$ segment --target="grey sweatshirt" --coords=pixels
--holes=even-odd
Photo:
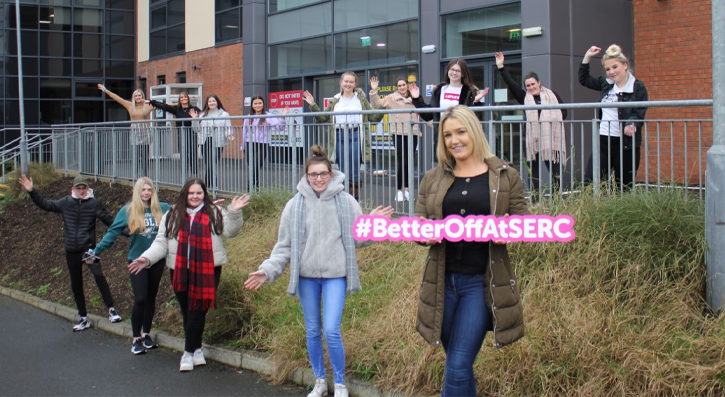
[[[359,204],[352,196],[343,191],[344,175],[335,170],[327,189],[318,197],[304,176],[297,185],[297,189],[305,200],[305,232],[300,239],[300,276],[310,278],[338,278],[346,276],[346,267],[345,254],[335,200],[335,195],[340,194],[348,200],[356,218],[363,214]],[[284,272],[285,268],[290,261],[291,249],[291,228],[293,213],[292,200],[285,207],[281,216],[278,239],[269,258],[262,263],[259,268],[267,274],[268,282],[273,282]],[[355,242],[356,248],[370,245],[373,241]]]

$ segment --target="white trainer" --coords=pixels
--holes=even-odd
[[[184,352],[181,359],[180,364],[180,372],[185,372],[192,371],[194,368],[193,355],[187,352]]]
[[[328,390],[326,380],[325,378],[320,378],[316,379],[315,385],[311,392],[309,393],[307,397],[320,397],[327,396],[328,394]]]
[[[400,190],[398,190],[396,196],[396,202],[403,202],[404,200],[404,195],[402,191]]]
[[[410,201],[410,197],[409,192],[407,189],[405,192],[404,190],[404,200],[406,201]]]
[[[343,384],[337,384],[336,382],[335,386],[335,390],[334,397],[348,397],[348,391],[345,385]]]
[[[206,362],[204,354],[202,348],[197,348],[199,349],[196,349],[193,355],[193,365],[196,366],[201,366],[206,365]]]

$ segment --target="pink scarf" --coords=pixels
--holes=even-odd
[[[540,117],[537,109],[526,110],[526,137],[527,161],[531,161],[535,160],[538,153],[540,160],[557,162],[566,161],[566,142],[563,135],[564,131],[562,119],[562,112],[558,109],[546,109],[541,111]],[[559,103],[554,93],[550,90],[542,86],[540,96],[542,105],[558,104]],[[527,93],[524,104],[527,105],[536,105],[534,95]]]

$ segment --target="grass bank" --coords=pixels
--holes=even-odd
[[[517,243],[510,246],[512,260],[522,288],[527,331],[524,340],[498,351],[492,349],[489,335],[475,365],[480,393],[498,395],[601,395],[722,394],[725,377],[725,325],[722,319],[709,315],[704,300],[704,202],[676,189],[659,192],[641,192],[618,197],[602,197],[596,200],[589,192],[570,200],[555,199],[534,211],[553,215],[566,214],[575,217],[577,238],[571,243]],[[430,394],[438,393],[443,379],[444,355],[441,350],[427,346],[414,330],[419,283],[427,249],[410,243],[379,243],[359,251],[363,291],[348,298],[342,326],[349,371],[397,391]],[[231,264],[225,267],[221,307],[210,321],[211,328],[232,338],[237,346],[271,352],[286,369],[307,365],[303,317],[297,300],[286,296],[287,276],[255,293],[241,290],[243,281],[269,254],[276,240],[279,216],[289,194],[269,193],[256,196],[246,213],[243,234],[228,243]]]

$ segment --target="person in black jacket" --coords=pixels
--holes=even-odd
[[[647,108],[642,106],[634,108],[604,108],[600,110],[600,169],[603,180],[608,180],[613,170],[617,188],[627,189],[632,187],[640,162],[640,149],[642,138],[642,129]],[[601,52],[601,48],[593,46],[587,51],[579,67],[578,78],[581,85],[600,92],[600,102],[627,102],[631,101],[642,102],[648,100],[648,94],[643,82],[635,78],[629,69],[629,62],[618,45],[613,44],[606,51],[602,59],[602,63],[607,76],[594,77],[590,75],[589,61]],[[593,176],[593,167],[591,163],[586,177]]]
[[[153,100],[148,101],[149,105],[168,113],[173,114],[177,121],[175,125],[179,132],[179,142],[184,141],[185,149],[179,151],[186,154],[186,163],[190,172],[193,176],[197,176],[198,166],[198,145],[196,132],[192,127],[192,118],[190,114],[191,109],[200,114],[201,110],[198,107],[191,105],[190,98],[187,92],[179,92],[179,102],[174,105],[167,104]],[[184,158],[182,158],[182,163],[184,162]]]
[[[524,131],[525,151],[528,164],[532,191],[539,191],[540,160],[544,162],[550,173],[554,184],[559,177],[561,164],[566,164],[566,150],[565,129],[562,121],[567,118],[567,109],[547,109],[545,110],[529,110],[525,111],[526,119],[526,127]],[[521,88],[513,79],[504,65],[504,55],[500,51],[495,54],[497,68],[514,99],[520,104],[533,105],[547,105],[563,103],[559,94],[541,85],[538,75],[530,71],[524,78],[525,89]]]
[[[441,108],[446,109],[460,104],[470,106],[482,105],[482,101],[489,91],[488,87],[480,91],[474,84],[466,61],[460,58],[455,58],[448,63],[445,76],[444,81],[435,86],[432,93],[430,104],[426,104],[424,100],[420,96],[420,89],[414,82],[409,88],[413,103],[416,108]],[[434,121],[436,131],[442,113],[421,113],[420,116],[424,121]],[[438,134],[434,134],[433,151],[437,149]]]
[[[64,234],[66,257],[74,299],[80,315],[80,321],[73,326],[73,331],[82,331],[90,327],[91,323],[87,316],[83,285],[83,256],[86,251],[95,247],[96,243],[95,219],[99,219],[108,226],[112,224],[113,218],[105,209],[102,203],[93,197],[93,191],[89,187],[86,178],[79,175],[73,180],[72,194],[58,200],[47,200],[34,188],[32,179],[22,174],[18,181],[29,194],[33,202],[43,210],[62,214],[64,225]],[[97,262],[89,266],[102,296],[103,301],[109,310],[109,321],[119,323],[122,319],[114,307],[112,295],[106,279],[102,272],[101,264]]]

